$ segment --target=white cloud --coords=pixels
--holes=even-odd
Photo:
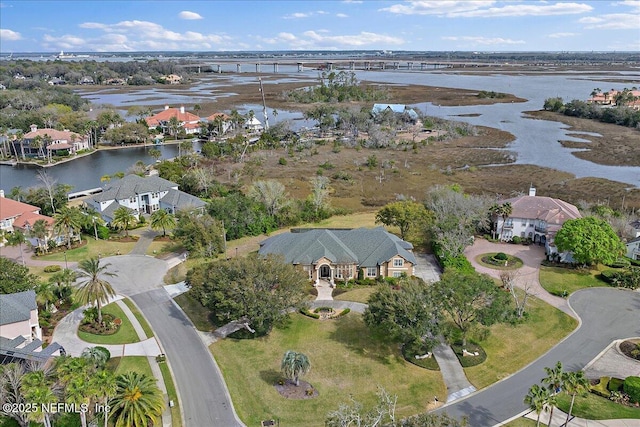
[[[287,15],[283,16],[283,19],[302,19],[311,17],[317,15],[325,15],[329,14],[328,12],[321,10],[317,10],[319,11],[303,12],[297,12]]]
[[[560,32],[558,33],[553,33],[548,35],[549,38],[565,38],[578,36],[580,35],[579,33],[565,32]]]
[[[178,15],[180,19],[189,20],[200,20],[204,18],[199,14],[195,12],[187,11],[181,11]]]
[[[362,32],[356,35],[342,35],[336,36],[322,35],[315,31],[307,31],[303,34],[313,41],[318,47],[325,46],[354,47],[365,46],[375,44],[398,45],[404,44],[405,42],[402,38],[384,35],[368,32]]]
[[[525,44],[525,41],[521,40],[516,40],[501,38],[500,37],[490,38],[478,36],[445,36],[441,38],[442,40],[468,42],[469,45],[480,45],[484,46],[491,45],[508,45]]]
[[[341,18],[347,18],[350,17],[346,14],[342,13],[338,13],[337,12],[336,17]]]
[[[364,2],[361,0],[344,0],[341,2],[345,3],[358,4],[360,4]]]
[[[622,14],[607,14],[596,17],[587,17],[581,18],[578,22],[585,25],[585,29],[598,29],[621,30],[638,29],[640,21],[640,13],[624,13]]]
[[[562,15],[586,13],[594,10],[590,5],[582,3],[564,2],[554,3],[540,2],[533,4],[513,4],[503,5],[496,1],[484,0],[476,1],[412,1],[402,4],[397,4],[379,10],[396,14],[417,15],[432,15],[448,17],[488,17],[486,18],[517,16],[539,16]]]
[[[18,32],[13,31],[8,29],[0,29],[0,39],[4,40],[5,41],[12,41],[21,40],[22,38],[21,34]]]

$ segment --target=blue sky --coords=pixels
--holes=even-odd
[[[0,0],[0,52],[57,52],[61,50],[73,52],[297,50],[519,51],[640,51],[640,0],[599,1],[534,1],[450,0],[428,1],[399,0],[393,1],[356,0],[338,1],[266,1],[112,1]]]

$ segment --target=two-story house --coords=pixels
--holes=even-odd
[[[525,239],[529,239],[535,243],[544,244],[548,255],[556,254],[557,250],[553,242],[554,237],[557,232],[567,220],[581,218],[578,208],[570,203],[550,197],[536,196],[536,189],[531,187],[527,196],[521,196],[500,201],[501,204],[510,203],[512,210],[511,215],[506,218],[498,217],[494,219],[494,228],[498,234],[498,239],[504,241],[510,241],[516,236]]]
[[[178,126],[184,130],[186,134],[194,134],[199,131],[201,118],[195,114],[185,111],[184,105],[179,108],[170,108],[167,104],[163,111],[148,117],[145,120],[150,130],[160,127],[164,133],[168,134],[173,131],[170,127],[172,118],[176,118],[178,122]]]
[[[30,132],[26,133],[22,139],[16,139],[12,141],[14,152],[24,159],[27,157],[37,157],[46,158],[50,155],[56,155],[62,152],[66,152],[70,154],[74,154],[78,152],[89,148],[88,136],[79,134],[68,130],[60,130],[49,128],[38,129],[36,124],[30,126]]]
[[[160,209],[164,209],[168,212],[174,214],[179,211],[203,210],[206,205],[201,199],[179,190],[177,184],[157,176],[141,177],[137,175],[130,174],[119,180],[109,182],[103,192],[89,198],[84,202],[94,208],[108,224],[113,219],[114,211],[121,207],[129,208],[137,217],[141,214],[150,214]]]
[[[52,239],[52,228],[54,221],[51,217],[40,214],[40,209],[39,207],[16,201],[5,197],[4,190],[0,190],[0,230],[10,233],[17,229],[28,235],[36,221],[40,220],[44,220],[47,225],[49,232],[45,239]],[[2,239],[0,239],[0,246],[4,245]]]
[[[297,229],[271,237],[260,243],[259,255],[278,254],[283,256],[286,262],[297,266],[308,274],[310,280],[317,285],[321,279],[334,285],[336,280],[348,280],[360,276],[366,278],[410,276],[414,274],[414,267],[417,263],[411,244],[388,232],[382,226],[371,229],[366,228],[350,229]]]

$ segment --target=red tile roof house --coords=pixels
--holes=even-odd
[[[186,112],[184,106],[177,108],[171,108],[167,105],[162,111],[145,119],[150,130],[153,130],[160,126],[164,133],[169,133],[169,122],[172,117],[177,117],[181,127],[184,129],[186,134],[194,134],[199,132],[201,119],[200,117],[190,112]]]
[[[498,232],[498,239],[505,241],[511,241],[515,235],[525,239],[531,239],[534,243],[545,244],[547,256],[560,256],[560,261],[570,261],[570,253],[559,253],[553,242],[555,234],[567,220],[581,218],[581,214],[576,206],[558,199],[536,195],[536,188],[530,188],[529,195],[512,198],[500,201],[501,204],[509,202],[512,207],[512,214],[505,221],[501,216],[495,220],[495,228]]]
[[[10,233],[17,229],[22,230],[27,236],[32,228],[35,222],[39,220],[44,220],[47,224],[50,231],[49,235],[45,238],[45,242],[35,242],[35,245],[42,244],[47,244],[46,241],[54,237],[52,230],[54,221],[51,217],[40,214],[40,208],[35,206],[13,200],[5,197],[3,190],[0,190],[0,230]],[[3,239],[0,239],[0,246],[3,246]]]
[[[216,120],[220,120],[221,129],[216,129],[216,132],[220,135],[224,134],[230,130],[234,126],[231,117],[226,114],[218,112],[206,117],[206,121],[210,123],[216,123]]]
[[[66,151],[70,154],[74,154],[82,150],[89,148],[88,136],[79,134],[68,130],[60,130],[49,128],[38,129],[36,125],[30,125],[31,130],[23,136],[22,140],[16,140],[13,142],[15,151],[21,155],[23,159],[26,157],[48,157],[49,154],[54,155],[62,151]],[[38,136],[43,143],[42,149],[32,146]]]
[[[615,105],[615,98],[621,91],[616,90],[612,90],[607,92],[601,92],[596,94],[591,98],[588,99],[587,102],[596,104],[605,105]],[[625,105],[633,109],[640,109],[640,90],[631,90],[630,95],[634,98]]]

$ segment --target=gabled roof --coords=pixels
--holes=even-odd
[[[372,111],[373,114],[378,114],[388,109],[395,113],[399,114],[406,113],[413,119],[418,117],[417,113],[412,109],[403,104],[374,104]]]
[[[514,218],[533,219],[543,220],[550,226],[560,226],[566,221],[572,219],[577,219],[582,217],[577,207],[561,200],[542,196],[521,196],[519,197],[502,200],[501,203],[509,202],[512,207],[512,213],[510,216]]]
[[[165,108],[164,110],[156,114],[146,118],[145,119],[149,127],[156,126],[163,122],[167,122],[173,117],[177,117],[180,122],[183,123],[198,122],[201,120],[200,117],[192,113],[186,111],[182,108]]]
[[[47,216],[37,213],[29,212],[25,212],[18,217],[13,223],[13,227],[15,227],[23,229],[28,227],[32,227],[38,220],[44,220],[48,226],[52,226],[55,221],[52,217]]]
[[[6,325],[29,320],[31,316],[31,310],[37,309],[36,298],[35,291],[31,290],[10,294],[0,294],[0,325]]]
[[[81,140],[86,139],[86,136],[73,132],[66,130],[59,130],[51,128],[47,128],[37,129],[33,128],[35,129],[23,135],[23,139],[33,139],[37,136],[43,137],[46,135],[50,137],[54,141],[71,141],[72,139]]]
[[[415,265],[417,262],[414,255],[409,251],[413,248],[411,244],[388,232],[382,226],[371,229],[366,228],[350,229],[312,229],[280,234],[269,238],[262,242],[259,253],[264,255],[269,254],[279,254],[284,256],[286,262],[294,264],[310,265],[325,257],[334,264],[356,264],[362,267],[373,267],[388,261],[398,255]]]
[[[231,120],[231,117],[224,113],[216,112],[218,113],[214,113],[206,118],[207,121],[213,121],[217,119],[219,116],[223,121],[227,121]]]
[[[23,214],[29,212],[33,213],[41,211],[38,207],[3,197],[0,197],[0,220],[4,220],[17,217]]]
[[[200,208],[206,206],[206,203],[199,198],[182,191],[173,189],[170,189],[165,196],[163,196],[160,200],[161,203],[170,205],[171,206],[178,210],[183,210],[191,208]]]
[[[134,197],[138,194],[142,194],[167,191],[173,188],[177,188],[178,184],[172,182],[157,176],[152,176],[144,178],[134,174],[130,174],[125,176],[121,179],[109,183],[103,192],[95,195],[92,199],[96,202],[115,200],[122,200]]]

